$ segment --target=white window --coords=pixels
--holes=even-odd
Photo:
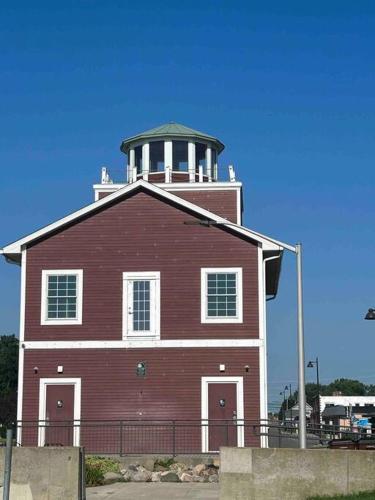
[[[242,268],[201,268],[201,323],[242,323]]]
[[[42,277],[41,306],[41,325],[59,325],[82,324],[82,302],[83,274],[83,270],[42,270]]]
[[[143,338],[160,338],[160,272],[126,272],[122,274],[124,279],[123,288],[123,333],[125,338],[132,338],[136,339]]]

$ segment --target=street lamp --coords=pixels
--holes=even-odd
[[[312,367],[316,366],[316,370],[317,388],[318,410],[318,419],[319,426],[321,422],[320,407],[320,389],[319,370],[319,361],[317,356],[315,361],[309,361],[307,365],[308,368],[314,368]]]
[[[375,320],[375,309],[373,308],[369,308],[369,309],[364,319],[367,320]]]
[[[299,415],[298,426],[299,448],[306,449],[306,404],[305,381],[305,367],[304,344],[304,327],[303,304],[302,275],[302,246],[299,242],[293,246],[288,244],[277,241],[262,235],[263,238],[277,244],[282,248],[295,254],[296,258],[297,284],[297,338],[298,360],[298,397]],[[240,225],[222,220],[223,221],[214,221],[210,219],[195,221],[185,221],[184,224],[189,225],[199,225],[207,227],[218,226],[243,228]],[[249,233],[258,234],[249,230]],[[276,258],[272,256],[270,259]]]

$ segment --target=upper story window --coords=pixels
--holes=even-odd
[[[173,144],[173,171],[188,171],[188,141],[173,141],[172,146]]]
[[[83,270],[42,270],[42,277],[41,312],[41,325],[57,325],[82,324],[82,288]]]
[[[150,172],[159,172],[164,171],[164,141],[156,141],[154,142],[150,142],[149,146],[150,150]]]
[[[201,319],[202,323],[242,323],[242,268],[203,268],[201,271]]]
[[[198,172],[200,166],[203,168],[203,172],[206,173],[206,163],[207,165],[206,158],[206,152],[207,146],[204,144],[196,142],[195,147],[195,157],[196,155],[195,161],[196,169]]]
[[[137,170],[137,174],[141,174],[142,173],[143,159],[142,161],[143,157],[142,153],[143,149],[142,146],[138,146],[134,148],[135,165]]]
[[[125,272],[123,275],[124,284],[123,285],[123,331],[124,337],[131,338],[160,338],[160,272]]]

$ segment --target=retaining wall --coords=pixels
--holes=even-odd
[[[82,456],[80,448],[66,447],[56,447],[35,448],[19,447],[13,449],[10,500],[80,500],[83,496],[81,489],[81,476]],[[3,482],[4,468],[5,448],[0,448],[0,486]]]
[[[221,464],[220,477],[220,500],[301,500],[316,495],[332,495],[375,490],[375,451],[369,451],[316,449],[318,450],[239,448],[223,447],[220,451]]]

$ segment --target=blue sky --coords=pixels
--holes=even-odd
[[[1,64],[0,69],[1,114],[0,146],[2,181],[0,185],[1,246],[93,200],[91,185],[99,179],[101,165],[106,165],[119,179],[125,158],[118,149],[123,138],[172,120],[218,136],[227,146],[221,158],[222,167],[234,162],[238,178],[244,183],[245,223],[250,227],[290,243],[302,241],[304,248],[304,269],[306,358],[319,356],[323,383],[337,377],[351,377],[374,383],[375,324],[362,319],[367,308],[375,303],[374,159],[375,89],[375,4],[371,1],[259,2],[208,1],[171,2],[88,1],[58,3],[53,2],[2,2],[0,21]],[[280,401],[279,392],[287,382],[296,385],[295,270],[293,256],[285,256],[279,298],[269,304],[269,374],[271,402]],[[0,262],[0,333],[18,332],[19,268]],[[314,371],[307,371],[308,380],[312,380]]]

